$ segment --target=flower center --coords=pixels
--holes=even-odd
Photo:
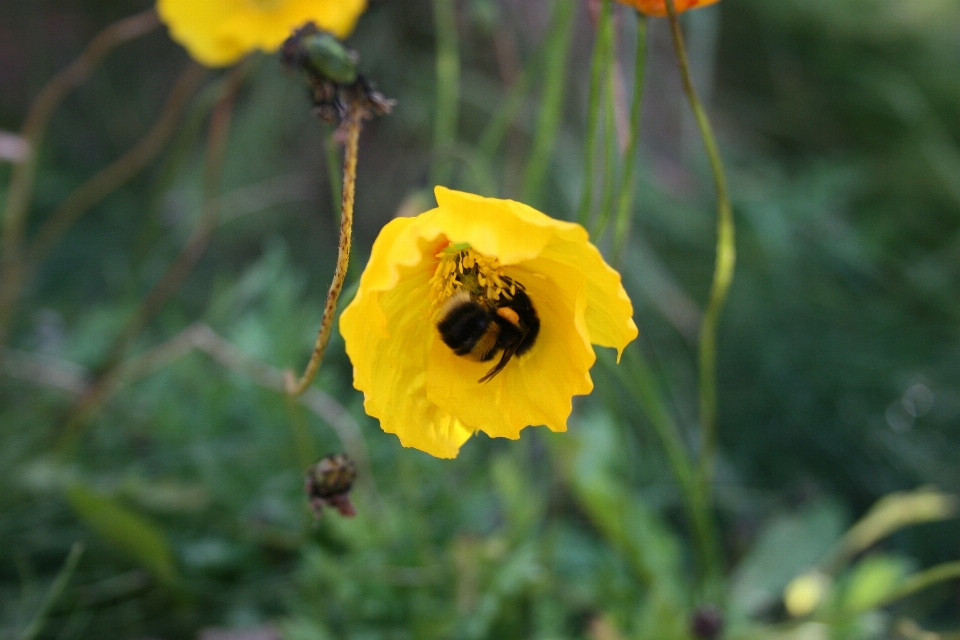
[[[431,299],[435,310],[455,294],[463,290],[476,300],[494,303],[502,297],[512,299],[517,290],[517,285],[513,280],[506,276],[496,257],[486,256],[475,251],[467,244],[458,244],[450,243],[436,257],[440,259],[431,282]]]

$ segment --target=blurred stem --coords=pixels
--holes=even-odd
[[[705,586],[704,592],[712,592],[719,585],[722,577],[718,539],[709,506],[709,498],[697,477],[696,466],[684,442],[679,429],[667,410],[655,377],[637,348],[626,350],[627,363],[630,369],[629,374],[614,366],[623,383],[638,391],[640,404],[664,448],[671,468],[681,489],[684,505],[698,545],[702,563],[701,577]]]
[[[960,578],[960,561],[948,562],[920,572],[910,577],[892,592],[884,597],[881,602],[874,604],[871,608],[879,608],[890,604],[922,590],[939,582]]]
[[[713,132],[704,108],[698,97],[692,82],[681,28],[673,0],[666,0],[673,41],[684,89],[700,130],[713,174],[717,200],[717,241],[715,266],[708,304],[704,314],[700,332],[699,371],[701,424],[703,429],[700,458],[700,481],[709,500],[717,435],[716,419],[717,409],[716,374],[716,343],[718,322],[734,273],[736,259],[734,220],[723,165]]]
[[[73,445],[80,432],[88,425],[108,395],[120,372],[124,354],[133,340],[181,286],[203,255],[218,224],[220,184],[236,95],[252,69],[255,58],[249,57],[232,68],[224,80],[220,97],[214,108],[209,127],[203,175],[204,204],[199,222],[182,250],[157,282],[140,302],[137,309],[113,344],[95,381],[88,392],[79,399],[70,412],[65,429],[58,442],[58,449],[62,450]]]
[[[73,544],[62,568],[54,580],[34,618],[19,636],[17,640],[33,640],[41,631],[46,618],[50,610],[62,594],[74,572],[85,549],[84,545],[78,541]]]
[[[296,398],[285,393],[285,399],[290,422],[294,448],[294,459],[300,470],[305,470],[316,461],[317,456],[313,440],[311,436],[309,427],[301,411],[301,406]]]
[[[542,185],[555,144],[556,135],[562,118],[565,92],[567,63],[572,34],[573,16],[576,5],[576,0],[554,0],[555,8],[553,25],[547,39],[546,54],[547,64],[540,110],[540,116],[524,178],[523,202],[536,207]]]
[[[542,63],[542,55],[538,53],[532,58],[511,87],[503,102],[503,106],[490,121],[480,138],[476,146],[479,154],[487,163],[493,157],[526,101],[532,77],[539,70]]]
[[[591,233],[595,242],[599,243],[601,237],[604,233],[609,222],[614,196],[617,172],[618,156],[616,122],[616,79],[615,48],[611,45],[608,63],[608,69],[604,103],[604,120],[603,153],[604,163],[603,188],[599,214],[595,227]]]
[[[69,228],[77,219],[142,170],[165,148],[173,133],[183,111],[207,74],[206,69],[195,63],[190,63],[181,75],[171,91],[159,117],[152,127],[135,146],[113,163],[103,169],[70,194],[44,222],[31,243],[28,253],[28,267],[36,268]]]
[[[459,102],[460,60],[459,56],[455,7],[454,0],[433,0],[435,33],[437,42],[436,65],[436,104],[434,138],[434,152],[453,146],[456,138]],[[431,172],[431,181],[433,185],[447,185],[452,172],[450,165],[445,160],[445,154],[440,154],[434,160]]]
[[[355,103],[351,106],[344,122],[345,153],[341,210],[340,236],[337,263],[333,279],[328,292],[320,327],[312,355],[308,364],[300,380],[295,382],[291,372],[287,381],[287,392],[293,396],[299,396],[307,389],[318,371],[331,335],[339,297],[346,277],[352,241],[352,233],[357,161],[359,138],[364,110],[359,104]]]
[[[2,241],[3,257],[0,266],[0,345],[6,342],[9,322],[14,314],[14,306],[23,276],[23,240],[40,150],[50,120],[55,110],[70,91],[84,83],[107,54],[120,45],[150,32],[160,24],[156,11],[152,8],[141,13],[119,20],[98,33],[77,59],[57,74],[46,84],[28,110],[20,135],[26,143],[26,151],[23,158],[14,165],[5,203]]]
[[[630,117],[631,125],[621,180],[617,213],[614,229],[612,261],[616,265],[619,261],[629,235],[632,217],[632,212],[636,182],[634,171],[640,135],[641,112],[645,75],[647,43],[647,16],[637,10],[637,36],[633,93]]]
[[[591,74],[589,91],[585,148],[585,161],[583,173],[583,189],[577,215],[577,222],[586,227],[589,222],[593,197],[593,167],[595,159],[595,145],[600,115],[601,84],[605,73],[608,56],[608,50],[612,41],[613,24],[612,15],[612,0],[601,0],[601,8],[597,23],[597,34],[591,62]]]

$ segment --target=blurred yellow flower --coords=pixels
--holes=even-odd
[[[366,7],[366,0],[158,0],[156,5],[160,19],[170,28],[171,37],[185,47],[193,58],[205,65],[213,67],[230,65],[254,49],[274,52],[295,29],[310,21],[344,39],[352,32],[358,18]]]
[[[356,297],[341,315],[340,327],[354,370],[354,386],[363,392],[365,411],[379,420],[384,431],[398,435],[402,444],[442,458],[454,458],[462,444],[478,429],[493,437],[518,438],[523,427],[542,424],[554,431],[565,431],[574,395],[589,394],[593,386],[589,371],[596,359],[592,344],[615,348],[621,352],[639,333],[632,318],[633,308],[617,272],[607,265],[581,225],[555,220],[519,202],[487,198],[437,187],[435,191],[438,207],[413,218],[396,218],[386,225],[375,242]]]
[[[617,0],[622,3],[634,7],[641,12],[648,15],[659,17],[665,17],[668,15],[666,9],[665,0]],[[720,0],[674,0],[674,5],[678,14],[688,10],[707,6],[717,2]]]

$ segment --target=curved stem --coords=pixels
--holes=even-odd
[[[716,371],[716,343],[718,322],[734,273],[736,258],[734,220],[723,165],[712,129],[703,106],[698,97],[692,82],[681,28],[673,0],[666,0],[673,41],[684,89],[700,130],[713,174],[717,200],[717,233],[716,260],[709,298],[700,331],[699,370],[700,398],[700,409],[702,428],[702,448],[700,456],[700,476],[708,497],[713,468],[713,460],[716,444],[716,416],[717,412]]]
[[[329,288],[320,327],[312,355],[304,372],[299,381],[294,381],[291,373],[287,380],[287,390],[290,395],[298,396],[304,393],[316,375],[322,360],[331,335],[338,301],[345,279],[348,266],[352,241],[352,232],[358,148],[363,109],[354,103],[351,108],[344,123],[345,129],[345,157],[344,164],[339,246],[337,263],[333,279]]]
[[[171,91],[159,117],[152,127],[137,144],[114,162],[103,169],[70,194],[43,223],[31,242],[27,252],[27,268],[36,268],[71,225],[85,213],[142,170],[163,150],[175,130],[181,114],[207,73],[204,67],[192,62],[183,72]]]
[[[254,59],[248,58],[232,68],[225,80],[221,95],[213,111],[209,128],[204,166],[204,202],[200,220],[186,244],[158,281],[141,301],[137,309],[111,347],[96,380],[88,391],[74,405],[67,420],[65,428],[58,441],[58,449],[63,450],[74,444],[77,436],[89,423],[107,398],[121,371],[123,357],[131,342],[160,310],[185,281],[204,253],[217,226],[219,214],[219,193],[223,167],[236,95],[251,70]]]
[[[3,224],[3,259],[0,271],[0,344],[6,341],[7,325],[13,314],[13,303],[22,278],[23,264],[22,243],[40,148],[47,128],[54,111],[69,92],[83,83],[107,54],[120,45],[150,32],[160,24],[156,11],[152,8],[143,12],[117,21],[100,32],[75,61],[58,73],[46,84],[29,109],[21,131],[21,136],[27,143],[26,152],[21,160],[14,166],[5,205]]]
[[[634,170],[640,134],[641,112],[645,75],[647,43],[647,16],[637,10],[637,35],[633,95],[631,109],[631,127],[626,151],[618,201],[618,207],[614,228],[612,262],[617,265],[630,233],[634,195],[636,184]]]
[[[885,606],[939,582],[960,578],[960,561],[955,561],[938,565],[913,575],[871,608]]]
[[[613,23],[612,16],[612,0],[601,0],[601,8],[597,23],[597,35],[591,62],[591,74],[589,91],[585,148],[585,162],[583,172],[583,189],[577,215],[577,221],[583,226],[588,226],[593,200],[593,167],[595,160],[595,146],[600,114],[601,85],[606,67],[607,51],[612,40]]]

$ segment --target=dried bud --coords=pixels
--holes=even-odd
[[[703,640],[715,640],[721,637],[723,629],[723,617],[721,612],[713,606],[708,605],[697,608],[694,613],[691,623],[691,631],[694,637]]]
[[[349,494],[356,476],[356,466],[346,455],[341,453],[325,457],[306,471],[305,484],[305,489],[311,505],[317,517],[321,514],[323,506],[329,506],[338,510],[341,515],[349,517],[355,515],[355,510],[349,498]]]
[[[314,113],[323,120],[333,122],[345,120],[348,112],[353,109],[361,109],[362,117],[368,118],[389,113],[395,101],[386,98],[375,89],[372,83],[358,73],[359,55],[348,49],[332,34],[321,30],[313,23],[309,23],[296,31],[284,42],[281,52],[282,63],[289,69],[303,72],[306,76],[311,89],[311,97],[315,106]]]

